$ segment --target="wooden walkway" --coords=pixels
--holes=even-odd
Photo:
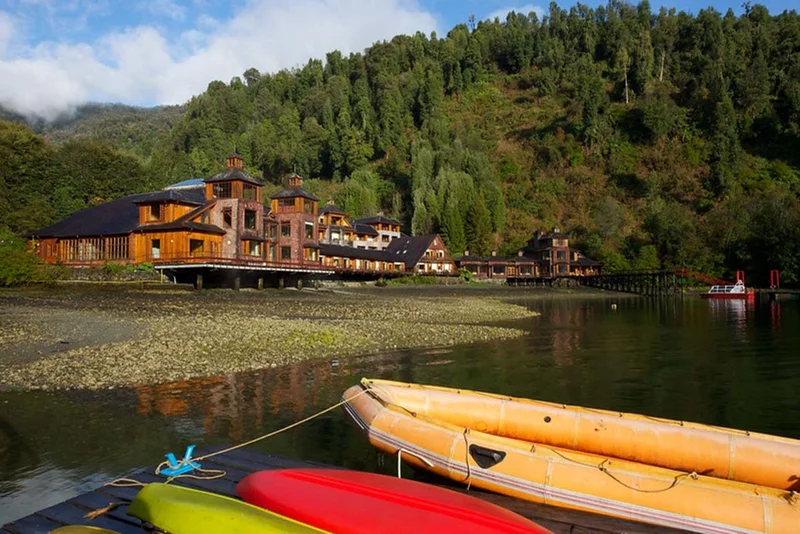
[[[128,505],[141,488],[135,487],[124,488],[105,486],[91,492],[80,495],[0,527],[0,534],[44,534],[64,525],[89,525],[113,530],[122,534],[141,534],[147,531],[141,528],[139,520],[126,514]],[[534,521],[558,534],[605,534],[612,533],[673,534],[681,531],[532,503],[508,497],[472,490],[469,494],[510,509]],[[225,478],[205,481],[186,478],[175,480],[173,484],[209,491],[235,498],[235,486],[243,478],[254,471],[287,468],[314,467],[332,467],[326,465],[239,449],[202,462],[203,469],[223,469],[226,473]],[[127,476],[146,483],[163,481],[164,477],[153,475],[154,468],[136,472]],[[92,520],[84,518],[87,513],[107,506],[112,503],[119,504],[116,508]],[[206,450],[198,452],[197,457],[212,451]],[[467,490],[449,487],[464,492]]]

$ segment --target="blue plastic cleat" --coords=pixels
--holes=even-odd
[[[192,456],[195,446],[196,445],[189,445],[182,460],[178,461],[173,453],[170,452],[165,455],[168,463],[168,467],[160,471],[160,473],[169,477],[185,474],[200,468],[200,463],[192,460]]]

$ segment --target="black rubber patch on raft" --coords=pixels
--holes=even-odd
[[[491,449],[475,445],[469,445],[469,453],[477,464],[482,468],[486,469],[498,464],[505,458],[506,452]]]

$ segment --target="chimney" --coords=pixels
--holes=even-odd
[[[244,169],[243,159],[241,155],[235,152],[227,156],[226,161],[226,167],[234,169]]]
[[[469,256],[470,254],[469,255],[469,251],[470,250],[466,249],[464,251],[464,256]]]
[[[496,250],[493,250],[491,254],[493,258],[494,257],[498,254],[497,253]]]
[[[379,217],[383,217],[384,216],[384,212],[381,210],[377,212],[377,216]]]
[[[519,250],[518,251],[518,257],[522,257],[523,255],[523,250],[521,249]]]
[[[334,206],[334,201],[332,198],[327,200],[327,206]]]
[[[289,177],[288,182],[288,186],[291,188],[297,188],[302,187],[303,179],[302,177],[301,177],[296,173]]]

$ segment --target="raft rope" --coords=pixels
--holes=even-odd
[[[368,389],[364,389],[348,399],[344,399],[307,417],[276,430],[239,444],[195,458],[185,459],[179,459],[177,468],[189,462],[198,462],[233,451],[272,437],[297,427],[321,416],[347,403],[363,394],[367,393]],[[225,470],[195,468],[195,470],[208,476],[199,476],[191,474],[184,474],[168,477],[163,483],[168,484],[177,479],[188,478],[198,480],[213,480],[222,478],[228,474]],[[105,484],[105,486],[124,487],[143,487],[149,484],[130,478],[119,478]],[[162,469],[169,465],[168,461],[163,461],[155,468],[155,475],[160,475]]]

